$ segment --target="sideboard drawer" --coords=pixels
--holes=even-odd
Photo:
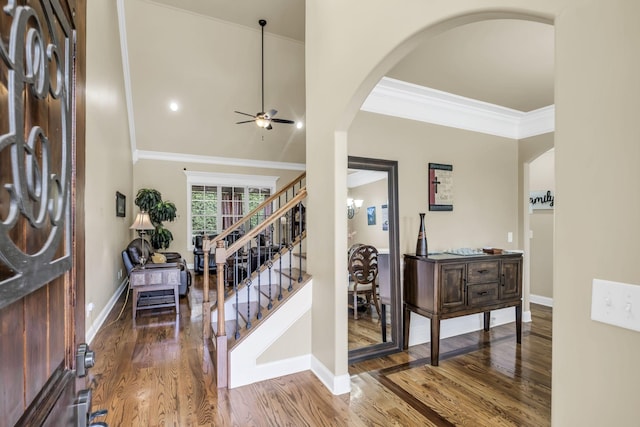
[[[490,283],[486,284],[470,285],[467,288],[467,302],[469,306],[474,306],[479,307],[485,304],[489,304],[494,303],[498,300],[498,296],[499,288],[498,283]]]
[[[498,282],[499,276],[499,261],[494,261],[472,262],[468,263],[467,282],[470,284],[481,283]]]

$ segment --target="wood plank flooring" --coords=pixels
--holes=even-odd
[[[143,312],[133,326],[129,301],[121,319],[114,322],[120,308],[114,309],[90,346],[96,351],[96,366],[89,371],[93,384],[93,410],[108,408],[108,416],[96,419],[112,426],[458,426],[550,426],[551,376],[551,308],[532,305],[533,322],[524,324],[522,345],[516,345],[513,325],[494,327],[489,333],[475,332],[441,341],[440,367],[429,366],[429,344],[414,346],[407,351],[350,366],[352,393],[333,396],[312,372],[304,372],[230,390],[217,390],[210,343],[202,338],[201,311],[201,278],[197,276],[189,296],[181,299],[180,314],[177,318],[173,310]]]

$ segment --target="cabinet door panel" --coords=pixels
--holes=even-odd
[[[522,265],[521,259],[516,259],[512,260],[502,260],[502,281],[500,289],[500,299],[520,298],[522,296],[521,291],[521,281],[522,275],[521,271]]]
[[[444,264],[440,266],[440,301],[442,312],[449,312],[454,311],[457,309],[464,309],[465,301],[465,291],[466,263],[457,263],[455,264]]]

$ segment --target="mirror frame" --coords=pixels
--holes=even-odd
[[[398,201],[398,162],[396,161],[352,156],[348,156],[348,168],[387,172],[388,178],[388,203],[390,272],[391,295],[391,341],[355,349],[348,351],[348,360],[350,364],[364,360],[383,356],[402,351],[403,347],[402,320],[402,292],[400,278],[399,226]]]

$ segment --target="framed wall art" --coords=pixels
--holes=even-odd
[[[372,206],[367,208],[367,219],[368,225],[375,225],[376,223],[376,210],[375,206]]]
[[[116,216],[119,217],[126,217],[126,196],[120,192],[116,191]]]
[[[453,169],[452,165],[441,164],[437,163],[429,163],[429,211],[453,211]]]

